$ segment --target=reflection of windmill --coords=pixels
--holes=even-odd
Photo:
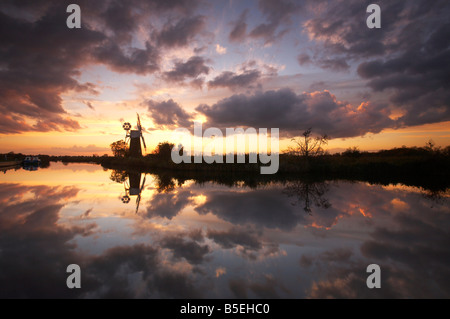
[[[125,194],[121,199],[123,203],[129,203],[131,198],[129,197],[132,196],[136,196],[137,194],[136,203],[136,214],[138,211],[141,198],[141,194],[145,186],[146,176],[145,174],[143,181],[141,186],[140,182],[141,178],[141,173],[130,173],[132,172],[128,173],[128,181],[124,181]]]
[[[142,155],[142,151],[140,141],[141,137],[144,147],[146,151],[146,146],[144,138],[142,132],[142,128],[140,120],[139,114],[137,114],[137,130],[131,130],[131,124],[128,122],[123,123],[123,127],[126,132],[125,142],[128,143],[129,141],[129,153],[131,157],[141,157]]]

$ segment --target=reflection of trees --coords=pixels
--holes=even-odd
[[[289,182],[283,191],[288,197],[297,197],[297,201],[292,204],[295,205],[300,202],[304,202],[304,211],[311,215],[312,210],[310,206],[314,205],[319,208],[328,208],[332,206],[327,199],[323,197],[329,189],[328,184],[324,182],[309,182],[297,180],[295,181]]]
[[[158,192],[164,192],[168,193],[173,191],[176,187],[175,180],[171,175],[166,174],[162,173],[163,174],[157,174],[156,177],[156,185]]]
[[[112,170],[110,177],[111,180],[118,183],[124,183],[126,180],[128,175],[126,171],[120,170]]]

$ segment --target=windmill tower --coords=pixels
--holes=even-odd
[[[137,130],[131,130],[131,123],[127,122],[123,124],[123,127],[126,132],[125,142],[128,143],[129,141],[129,151],[130,157],[141,157],[142,155],[142,150],[140,141],[141,139],[145,149],[146,151],[146,146],[144,138],[142,132],[142,128],[140,120],[139,114],[137,114]]]

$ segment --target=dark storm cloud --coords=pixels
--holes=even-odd
[[[233,73],[235,72],[225,71],[217,76],[212,80],[208,82],[208,87],[213,88],[224,87],[233,90],[240,88],[244,88],[254,86],[261,76],[261,71],[254,69],[256,70],[246,70],[240,74]]]
[[[169,71],[163,73],[163,76],[166,80],[176,82],[183,82],[187,78],[196,78],[203,74],[207,75],[211,68],[205,65],[206,61],[205,59],[199,56],[194,56],[190,58],[185,62],[177,61],[174,65],[173,69]]]
[[[393,127],[396,123],[389,118],[389,114],[383,105],[376,105],[364,103],[356,107],[340,101],[328,91],[297,94],[288,88],[276,91],[257,92],[253,95],[234,95],[219,101],[213,105],[200,105],[195,109],[200,113],[206,116],[208,125],[221,128],[246,126],[257,128],[280,128],[280,135],[297,136],[302,128],[312,127],[314,131],[320,134],[326,134],[333,138],[359,136],[370,132],[376,133],[387,127]]]
[[[188,127],[192,124],[191,122],[192,116],[188,113],[177,103],[171,99],[163,102],[158,102],[151,100],[144,102],[148,107],[149,115],[152,119],[155,124],[160,126],[177,127]]]
[[[338,3],[327,3],[320,12],[304,23],[304,27],[311,39],[315,41],[314,63],[323,68],[345,69],[350,61],[358,63],[358,74],[363,78],[368,80],[368,86],[377,92],[385,91],[391,102],[403,112],[397,124],[406,126],[445,121],[450,119],[450,83],[447,79],[450,72],[448,61],[450,57],[450,49],[449,45],[450,27],[448,20],[450,9],[449,1],[431,1],[421,0],[412,2],[396,1],[383,1],[379,3],[381,10],[381,29],[370,29],[365,26],[365,19],[354,19],[358,15],[365,14],[365,10],[370,1],[349,1],[344,4]],[[302,54],[299,58],[300,65],[308,60]],[[324,61],[327,57],[331,58],[339,64]]]
[[[205,23],[205,17],[201,16],[194,16],[181,19],[174,24],[170,23],[166,24],[163,28],[159,33],[155,34],[156,40],[159,45],[167,47],[177,47],[184,46],[190,43],[198,33],[202,31],[204,27]]]
[[[248,9],[245,9],[234,23],[234,25],[230,33],[229,34],[229,40],[232,42],[239,42],[245,39],[246,35],[247,25],[246,20],[248,13]]]

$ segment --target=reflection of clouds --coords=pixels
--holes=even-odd
[[[74,246],[68,243],[76,236],[86,236],[92,233],[96,224],[86,224],[82,226],[67,226],[58,224],[60,210],[65,205],[60,202],[77,195],[79,189],[67,187],[27,186],[11,184],[0,184],[0,196],[2,203],[0,210],[0,249],[1,253],[0,264],[0,287],[0,297],[42,298],[53,297],[71,297],[77,294],[65,287],[66,273],[66,266],[81,259],[74,251]],[[10,201],[4,199],[14,198]]]
[[[27,186],[15,184],[0,184],[0,257],[0,298],[55,298],[90,297],[115,298],[144,297],[168,297],[173,298],[200,297],[201,295],[194,286],[192,278],[186,273],[166,269],[160,258],[160,247],[141,244],[114,247],[97,256],[85,256],[76,251],[76,245],[70,242],[77,236],[88,236],[94,233],[95,224],[82,224],[82,226],[67,226],[59,223],[60,213],[65,201],[78,195],[79,189],[72,187]],[[73,263],[80,264],[82,271],[82,289],[71,290],[66,287],[66,267]],[[197,239],[198,234],[192,231],[189,236]],[[191,259],[197,261],[190,252]],[[190,249],[188,244],[185,248]]]
[[[172,252],[175,259],[183,258],[187,260],[190,264],[200,264],[204,261],[205,257],[210,251],[209,246],[205,245],[201,245],[195,240],[189,238],[185,238],[180,234],[178,235],[165,237],[161,242],[162,246],[168,249]]]
[[[184,208],[191,202],[192,193],[188,190],[181,190],[177,192],[167,193],[156,193],[148,203],[147,210],[145,217],[150,218],[157,216],[166,218],[170,220],[174,217]]]
[[[211,213],[218,216],[222,219],[238,225],[247,224],[252,224],[269,228],[289,229],[293,229],[298,222],[298,219],[303,219],[281,195],[279,190],[269,189],[257,189],[257,190],[245,192],[239,192],[231,190],[227,192],[215,191],[208,192],[206,202],[194,209],[199,213],[204,214]]]
[[[450,218],[449,209],[442,209],[440,212],[435,210],[426,210],[426,201],[419,201],[416,206],[412,208],[407,212],[398,213],[393,216],[389,226],[377,227],[371,235],[371,240],[366,241],[361,247],[361,251],[367,258],[399,264],[407,269],[407,272],[411,271],[422,276],[422,280],[429,283],[428,291],[435,284],[442,293],[450,297]]]
[[[211,239],[223,249],[235,249],[235,252],[240,256],[253,260],[261,259],[265,257],[276,256],[279,254],[285,254],[285,252],[280,250],[277,243],[269,242],[264,242],[264,240],[262,232],[257,232],[249,228],[242,228],[235,226],[226,231],[216,230],[209,230],[207,233],[207,237]]]
[[[242,278],[233,279],[228,282],[228,286],[235,298],[243,299],[248,298],[256,298],[267,299],[280,298],[279,291],[288,292],[290,291],[280,282],[275,278],[271,275],[266,274],[262,276],[259,280],[246,280]]]
[[[232,248],[239,245],[251,250],[257,250],[261,248],[261,244],[260,239],[257,234],[253,231],[249,230],[239,230],[236,228],[232,228],[227,231],[218,231],[212,230],[208,231],[207,236],[212,239],[223,248]]]
[[[310,215],[306,214],[305,211],[292,204],[284,192],[286,190],[278,186],[274,187],[241,192],[230,190],[226,192],[216,191],[213,190],[205,193],[207,198],[204,203],[195,207],[196,211],[201,214],[211,213],[226,221],[230,222],[236,225],[253,225],[273,229],[279,229],[289,231],[294,229],[298,224],[306,226],[311,226],[319,228],[328,228],[335,224],[343,215],[349,215],[345,211],[343,212],[331,206],[327,199],[325,204],[317,209]]]
[[[365,187],[363,195],[368,197],[365,201],[376,197],[379,201],[372,208],[375,227],[369,230],[369,238],[363,242],[360,248],[361,257],[349,259],[344,263],[330,264],[330,259],[326,261],[326,256],[338,253],[333,251],[312,256],[302,256],[299,263],[303,267],[316,267],[326,274],[326,280],[318,280],[312,284],[309,297],[316,298],[332,297],[337,298],[371,298],[375,297],[390,298],[448,298],[450,293],[450,209],[447,205],[436,206],[431,210],[428,202],[421,194],[394,190],[386,191],[379,187]],[[364,271],[369,263],[378,263],[381,268],[382,288],[370,290],[366,286],[365,280],[368,274]],[[331,259],[336,262],[340,259],[336,257]],[[344,256],[341,251],[339,255]]]
[[[89,206],[80,211],[75,218],[61,222],[60,213],[66,202],[78,200],[80,189],[72,187],[27,186],[16,184],[0,184],[0,286],[9,288],[0,290],[0,297],[13,297],[166,298],[235,297],[241,298],[322,297],[347,298],[449,296],[450,224],[450,208],[444,204],[430,208],[429,201],[418,192],[357,183],[340,182],[330,185],[326,194],[330,207],[314,207],[312,214],[306,214],[300,205],[291,205],[292,199],[282,192],[286,185],[275,184],[256,189],[227,187],[211,184],[182,186],[173,191],[154,194],[148,204],[147,214],[133,215],[134,225],[149,226],[146,231],[132,233],[132,243],[127,245],[118,241],[109,249],[94,255],[82,253],[75,243],[87,245],[96,240],[93,236],[105,236],[92,224],[88,224],[91,216]],[[68,290],[65,285],[67,264],[78,263],[82,269],[82,290]],[[366,266],[371,263],[380,264],[382,271],[382,289],[368,289],[366,285]],[[114,229],[109,234],[121,240],[120,228]],[[319,230],[325,235],[320,238],[315,235]]]
[[[112,248],[101,255],[93,258],[89,260],[85,267],[88,279],[95,283],[94,288],[83,295],[83,297],[94,298],[172,298],[201,297],[200,292],[196,289],[192,280],[188,274],[174,271],[173,269],[166,269],[160,258],[160,248],[142,244],[128,246],[120,246]]]

